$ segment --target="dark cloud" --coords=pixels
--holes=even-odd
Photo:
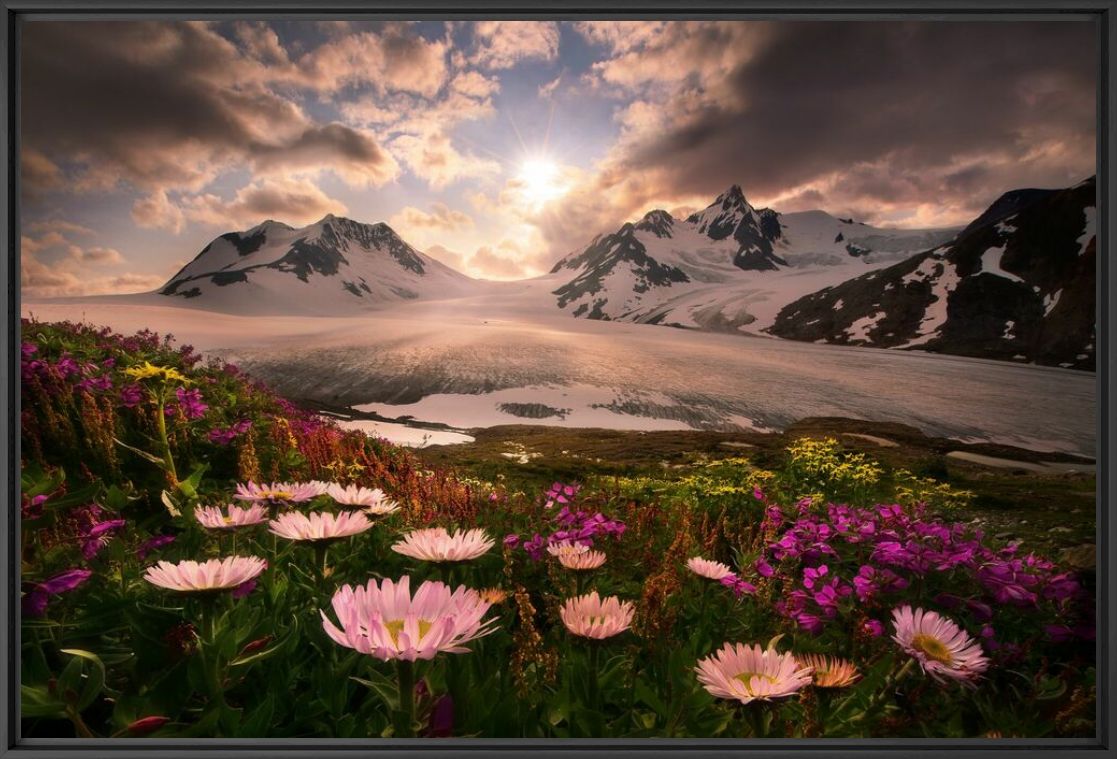
[[[111,186],[122,179],[144,189],[200,189],[222,171],[232,167],[303,168],[312,163],[327,166],[346,178],[363,183],[380,183],[394,176],[398,167],[368,133],[338,124],[316,125],[295,102],[269,90],[270,71],[204,24],[145,22],[28,22],[23,32],[22,131],[29,155],[37,153],[66,168],[79,186]],[[51,178],[41,160],[26,177],[32,183]]]
[[[826,193],[832,202],[849,203],[871,197],[923,201],[944,190],[988,195],[1023,183],[1061,185],[1093,173],[1097,49],[1095,27],[1087,22],[1044,22],[786,22],[772,25],[772,31],[723,82],[707,82],[712,96],[697,107],[677,107],[667,128],[633,140],[618,164],[625,169],[658,171],[660,180],[681,192],[707,193],[737,181],[749,192],[766,198],[790,193],[806,184],[856,170],[860,172]]]

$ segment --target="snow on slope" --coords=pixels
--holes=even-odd
[[[270,220],[247,231],[227,233],[214,240],[158,292],[184,305],[232,313],[302,313],[335,314],[368,309],[395,302],[433,296],[442,297],[467,292],[474,281],[409,246],[386,224],[365,224],[329,215],[315,223],[298,229]]]
[[[733,186],[703,210],[679,221],[663,210],[653,210],[636,223],[625,224],[615,233],[597,238],[585,250],[562,259],[551,274],[575,273],[554,291],[559,307],[577,317],[638,322],[719,331],[758,333],[772,324],[781,307],[805,294],[849,279],[947,241],[957,230],[889,230],[840,219],[821,211],[781,214],[769,209],[754,209],[737,186]]]

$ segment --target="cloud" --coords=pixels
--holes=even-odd
[[[394,178],[398,168],[371,133],[336,123],[318,123],[292,98],[270,88],[276,84],[340,86],[352,77],[342,72],[342,60],[358,70],[363,62],[338,50],[288,71],[280,50],[259,39],[243,51],[207,24],[198,22],[42,22],[26,26],[23,43],[23,108],[24,162],[30,188],[59,187],[59,162],[65,162],[74,190],[111,189],[124,182],[147,192],[200,191],[222,173],[247,168],[251,171],[317,173],[327,168],[354,186],[380,185]],[[361,69],[363,78],[379,87],[428,90],[440,82],[442,73],[423,74],[435,84],[415,82],[406,72],[427,60],[417,50],[424,44],[408,38],[401,28],[392,27],[376,38],[378,69]],[[393,72],[386,80],[378,78],[380,70]],[[346,39],[346,45],[358,45],[361,40]],[[257,37],[267,37],[265,30],[255,29]]]
[[[251,227],[267,219],[277,220],[297,227],[314,222],[328,214],[344,215],[349,211],[344,203],[328,196],[313,182],[295,178],[264,178],[238,190],[231,201],[212,194],[203,194],[184,197],[180,205],[181,210],[186,219],[211,227],[226,229],[242,229]]]
[[[25,297],[56,297],[128,291],[150,290],[162,283],[165,278],[155,275],[131,273],[106,273],[106,269],[118,267],[126,263],[124,256],[116,249],[98,245],[86,247],[75,243],[63,232],[85,235],[88,228],[63,221],[49,221],[27,225],[40,233],[21,236],[20,254],[21,292]]]
[[[501,171],[497,162],[468,153],[459,152],[449,137],[441,133],[407,134],[397,137],[390,143],[391,147],[415,175],[427,181],[432,188],[441,189],[459,180],[497,174]]]
[[[398,230],[415,229],[431,229],[451,232],[473,227],[475,222],[468,214],[449,208],[445,203],[436,202],[431,205],[431,209],[429,213],[410,206],[404,208],[390,219],[390,225]]]
[[[738,64],[721,66],[734,35],[708,36],[704,29],[708,79],[667,96],[646,92],[621,112],[622,136],[601,168],[607,192],[631,184],[638,175],[649,186],[673,188],[677,194],[709,194],[736,181],[759,202],[774,202],[812,189],[828,210],[908,205],[956,204],[936,217],[971,218],[1001,192],[1022,185],[1064,186],[1094,172],[1096,49],[1091,25],[1073,22],[843,23],[805,22],[769,25]],[[662,73],[659,43],[594,66],[601,77],[622,86],[639,85],[647,72]],[[965,193],[957,192],[962,177],[967,178]]]
[[[558,57],[560,37],[559,25],[553,22],[505,21],[484,21],[475,23],[473,30],[477,47],[470,59],[471,63],[485,69],[508,69],[525,60],[553,61]]]

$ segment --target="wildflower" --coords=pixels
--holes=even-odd
[[[505,537],[503,541],[503,545],[508,548],[515,548],[519,544],[520,540],[520,536],[515,534],[510,534]]]
[[[234,530],[260,524],[267,520],[267,513],[264,505],[257,502],[247,508],[243,508],[234,504],[228,505],[225,513],[217,506],[201,507],[197,508],[194,513],[196,519],[205,528],[215,530]]]
[[[568,599],[564,603],[560,610],[560,617],[569,632],[579,636],[594,639],[605,639],[619,634],[630,628],[634,612],[634,605],[630,602],[621,602],[616,596],[610,596],[603,599],[594,591],[588,594]]]
[[[99,522],[90,527],[82,539],[82,555],[87,560],[93,559],[110,540],[110,533],[126,525],[126,520],[120,519]]]
[[[773,648],[763,649],[758,645],[731,644],[726,642],[723,648],[707,658],[699,660],[695,669],[699,681],[711,695],[720,698],[737,700],[745,704],[758,700],[766,701],[789,696],[812,683],[812,669],[802,664],[790,653],[779,653]]]
[[[40,518],[43,514],[43,506],[48,500],[50,496],[42,495],[38,495],[31,498],[24,496],[21,499],[21,515],[24,520],[32,520]]]
[[[481,620],[491,606],[474,590],[461,586],[452,592],[448,586],[440,582],[426,581],[411,596],[409,575],[395,582],[386,578],[380,583],[370,579],[365,587],[343,585],[332,597],[332,608],[338,621],[336,626],[325,611],[321,612],[325,633],[337,643],[384,661],[397,660],[411,661],[433,659],[438,653],[466,653],[465,644],[494,632],[496,619]]]
[[[143,542],[136,550],[136,555],[139,560],[144,560],[150,553],[174,542],[177,538],[172,535],[156,535]]]
[[[175,390],[176,401],[169,402],[164,408],[164,415],[172,417],[181,412],[186,419],[191,420],[199,418],[208,410],[208,405],[203,402],[201,392],[197,389],[187,389],[180,387]]]
[[[579,491],[581,486],[577,484],[572,484],[568,485],[555,481],[545,495],[546,501],[544,508],[551,509],[556,504],[569,504]]]
[[[721,581],[726,577],[734,574],[728,565],[720,562],[709,560],[699,557],[693,557],[687,560],[687,567],[693,572],[701,577],[717,581]]]
[[[322,494],[322,488],[312,483],[297,483],[277,482],[259,484],[252,482],[237,485],[234,497],[239,500],[275,503],[300,503],[308,501]]]
[[[367,513],[377,516],[387,515],[398,510],[398,505],[387,498],[382,490],[378,488],[374,489],[365,488],[354,485],[344,487],[336,483],[331,483],[326,486],[325,493],[331,497],[338,504],[361,507]]]
[[[122,387],[120,391],[120,399],[123,406],[127,408],[133,408],[141,403],[143,398],[143,388],[138,384],[133,383]]]
[[[195,592],[210,592],[233,589],[259,576],[267,568],[267,563],[264,559],[257,557],[230,556],[222,559],[213,559],[203,562],[188,560],[174,564],[163,560],[145,571],[144,578],[150,583],[169,590],[188,593]]]
[[[362,512],[342,512],[336,515],[326,512],[318,512],[308,515],[297,512],[288,512],[280,515],[269,523],[269,531],[278,536],[295,541],[333,541],[365,532],[374,525]]]
[[[577,571],[583,571],[596,569],[602,566],[605,562],[607,558],[605,553],[601,551],[587,549],[586,551],[578,552],[568,552],[557,555],[557,559],[563,567]]]
[[[801,664],[812,669],[814,686],[822,688],[840,688],[849,686],[858,681],[861,676],[857,667],[853,663],[841,658],[814,654],[800,655],[797,658]]]
[[[967,684],[987,669],[989,661],[975,641],[953,622],[933,612],[905,605],[893,611],[894,641],[907,653],[917,660],[925,672],[941,682],[948,678]]]
[[[757,589],[753,584],[740,578],[739,576],[732,572],[721,578],[720,583],[724,586],[732,590],[738,599],[747,594],[750,595],[755,593]]]
[[[862,631],[870,637],[876,638],[882,636],[884,633],[884,625],[878,620],[869,619],[864,622],[862,626]]]
[[[774,575],[775,571],[771,565],[767,561],[761,558],[755,562],[754,566],[759,576],[766,578],[770,578]]]
[[[172,367],[156,366],[147,361],[142,364],[127,368],[123,372],[128,376],[138,381],[154,379],[167,383],[171,382],[190,383],[188,378]]]
[[[87,581],[93,574],[91,570],[74,568],[58,574],[34,586],[31,591],[23,595],[21,602],[21,608],[24,615],[28,617],[40,617],[44,615],[49,602],[49,597],[53,595],[57,596],[72,591]]]
[[[251,593],[257,586],[257,579],[253,578],[233,588],[230,595],[233,599],[240,599],[245,597]]]
[[[402,540],[393,544],[392,550],[405,556],[425,561],[440,562],[468,561],[477,558],[490,550],[495,544],[483,529],[457,530],[452,534],[443,528],[429,528],[412,531],[406,534]]]
[[[483,600],[493,606],[503,603],[511,596],[511,592],[499,587],[489,587],[478,592]]]
[[[127,732],[134,736],[140,736],[149,734],[170,722],[170,718],[163,716],[149,716],[135,720],[125,727]]]
[[[252,422],[248,419],[244,419],[227,428],[213,428],[207,434],[207,439],[211,442],[216,444],[225,446],[230,444],[238,437],[246,432],[251,428]]]

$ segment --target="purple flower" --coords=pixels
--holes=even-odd
[[[251,428],[252,423],[249,419],[244,419],[227,428],[215,428],[210,430],[207,436],[210,442],[221,445],[229,445],[239,436]]]
[[[433,705],[430,716],[428,737],[448,737],[452,735],[454,722],[454,706],[452,697],[448,694],[443,694]]]
[[[176,536],[170,535],[156,535],[143,542],[136,550],[137,559],[143,560],[152,552],[172,543],[176,541]]]
[[[808,568],[804,571],[803,586],[809,589],[813,589],[817,581],[829,572],[827,565],[823,564],[816,568]]]
[[[127,408],[133,408],[141,402],[143,398],[143,388],[137,383],[133,383],[122,387],[120,393],[120,397],[122,405]]]
[[[232,589],[230,593],[231,597],[235,599],[240,599],[245,597],[251,593],[257,586],[257,579],[252,579],[239,585]]]
[[[32,520],[40,518],[43,513],[43,504],[48,500],[49,496],[43,495],[39,495],[29,499],[25,498],[21,508],[21,515],[24,520]]]
[[[520,540],[520,536],[515,534],[508,534],[503,541],[503,546],[510,548],[515,548],[519,544]]]
[[[863,624],[862,629],[865,633],[874,638],[882,636],[884,632],[884,626],[879,620],[870,619]]]
[[[570,504],[581,488],[580,484],[564,484],[556,481],[552,485],[550,489],[545,493],[546,501],[544,508],[549,509],[553,507],[556,503],[561,504]]]
[[[195,388],[188,390],[180,386],[175,392],[177,402],[168,403],[163,410],[167,416],[173,416],[180,410],[186,419],[191,420],[199,418],[208,410],[208,405],[203,402],[201,391]]]
[[[767,561],[761,558],[755,562],[754,566],[758,574],[762,577],[769,578],[774,575],[774,569]]]
[[[49,596],[54,595],[60,595],[73,590],[88,580],[92,574],[91,570],[74,568],[67,570],[40,583],[22,597],[21,602],[22,613],[29,618],[38,618],[44,616],[49,603]]]
[[[125,525],[125,520],[121,519],[109,520],[93,524],[87,531],[82,539],[82,555],[87,560],[93,559],[107,543],[110,538],[109,534]]]
[[[756,587],[752,584],[742,579],[735,574],[731,573],[720,580],[720,583],[734,592],[735,597],[739,599],[746,594],[750,595],[756,593]]]

